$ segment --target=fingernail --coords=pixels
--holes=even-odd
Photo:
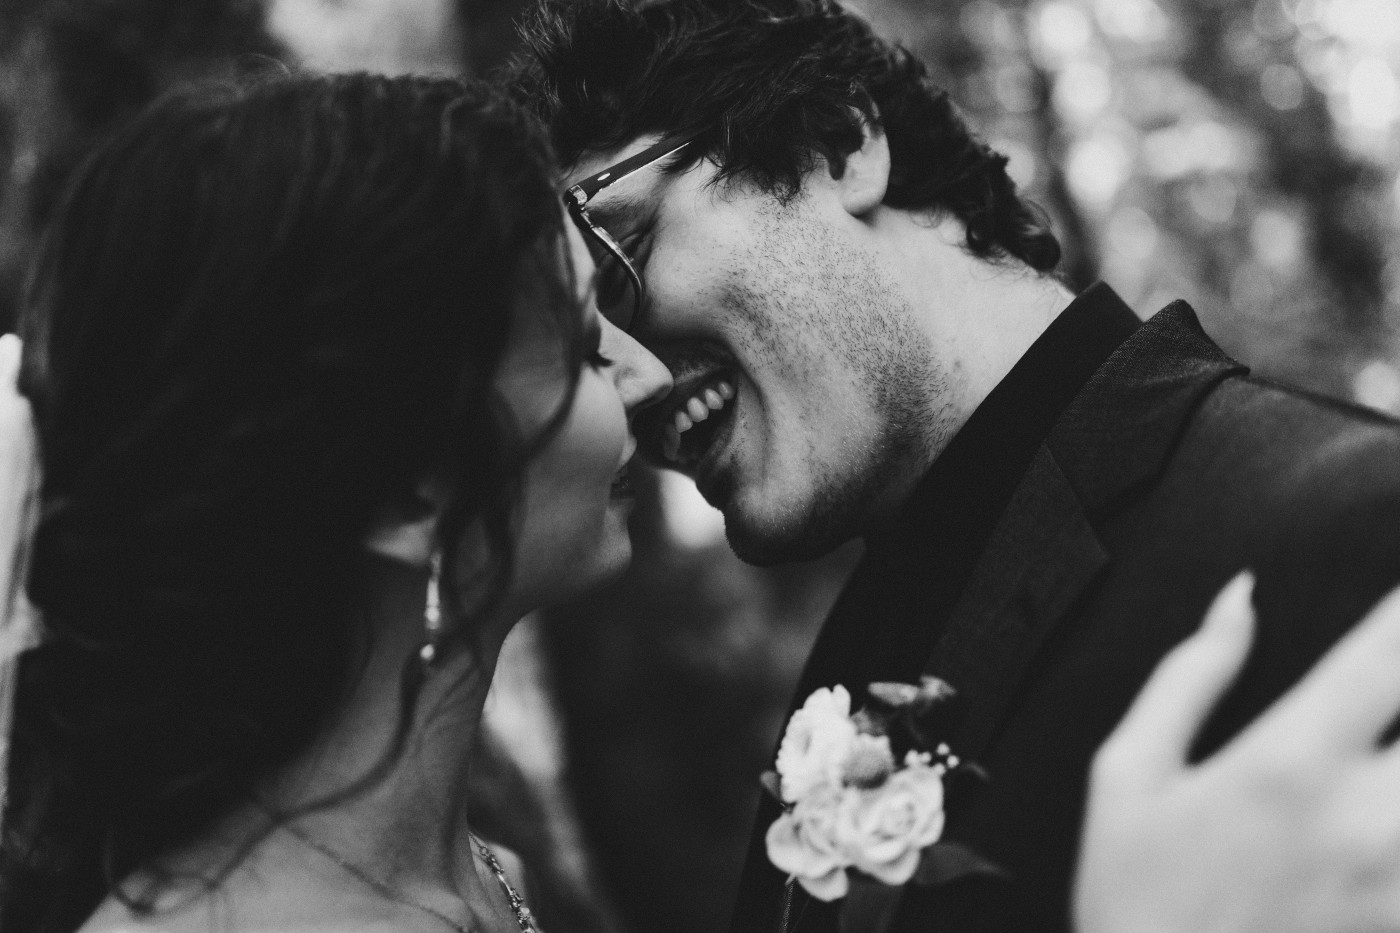
[[[19,338],[13,333],[0,334],[0,377],[11,380],[18,367],[20,358],[21,346]]]
[[[1252,570],[1246,569],[1237,574],[1220,592],[1208,611],[1202,627],[1207,632],[1232,633],[1238,630],[1248,630],[1253,626],[1254,612],[1252,599],[1256,578]]]

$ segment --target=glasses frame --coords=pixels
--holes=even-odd
[[[588,205],[592,198],[613,184],[634,173],[676,154],[696,140],[696,135],[667,137],[627,158],[570,186],[562,195],[567,211],[575,224],[585,236],[589,237],[620,263],[631,285],[633,298],[631,311],[624,322],[616,322],[628,334],[639,318],[642,305],[645,299],[645,286],[642,278],[627,253],[612,235],[593,220],[588,210]]]

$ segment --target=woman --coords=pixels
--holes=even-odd
[[[448,80],[337,76],[284,78],[164,101],[99,150],[79,174],[45,242],[26,297],[23,389],[35,407],[45,480],[28,589],[44,620],[44,641],[21,659],[1,875],[5,931],[289,929],[311,918],[328,930],[527,930],[491,854],[465,823],[467,758],[501,641],[520,615],[597,583],[627,563],[629,415],[669,387],[667,370],[592,309],[587,251],[562,216],[548,152],[524,118],[475,87]]]

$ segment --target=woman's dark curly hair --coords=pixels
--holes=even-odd
[[[447,586],[467,613],[505,585],[521,467],[568,408],[569,392],[544,432],[523,437],[492,388],[521,286],[529,281],[559,342],[561,380],[571,387],[582,356],[581,316],[563,263],[563,227],[548,144],[532,118],[479,87],[451,80],[343,75],[264,78],[163,100],[106,143],[78,171],[41,246],[23,304],[24,388],[36,411],[45,481],[28,591],[44,617],[45,641],[22,658],[5,835],[0,850],[0,927],[9,933],[72,931],[129,873],[155,869],[161,854],[198,836],[308,745],[349,691],[365,657],[362,580],[367,536],[391,509],[409,509],[424,478],[443,478],[452,496],[437,529],[445,571],[468,524],[483,521],[493,545],[488,577]],[[416,697],[417,664],[405,664],[403,733]],[[402,734],[379,772],[402,750]]]
[[[1057,265],[1061,250],[1040,210],[1020,197],[1005,170],[1007,159],[974,136],[946,93],[929,82],[924,65],[904,49],[876,37],[867,23],[829,0],[669,0],[636,6],[623,0],[556,0],[537,9],[522,28],[527,49],[508,77],[515,93],[544,117],[562,161],[569,165],[587,151],[607,151],[645,134],[699,134],[700,140],[672,170],[682,170],[704,155],[720,165],[719,179],[743,176],[786,199],[795,195],[818,154],[839,174],[846,156],[862,146],[864,122],[884,128],[890,146],[892,170],[885,203],[899,209],[947,212],[965,224],[970,252],[987,260],[1014,258],[1041,272]]]

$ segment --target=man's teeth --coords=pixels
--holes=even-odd
[[[669,460],[678,460],[681,437],[697,423],[708,419],[711,413],[722,410],[735,395],[735,390],[732,384],[726,381],[722,381],[706,388],[688,399],[675,409],[671,422],[665,425],[663,431],[663,452]]]

